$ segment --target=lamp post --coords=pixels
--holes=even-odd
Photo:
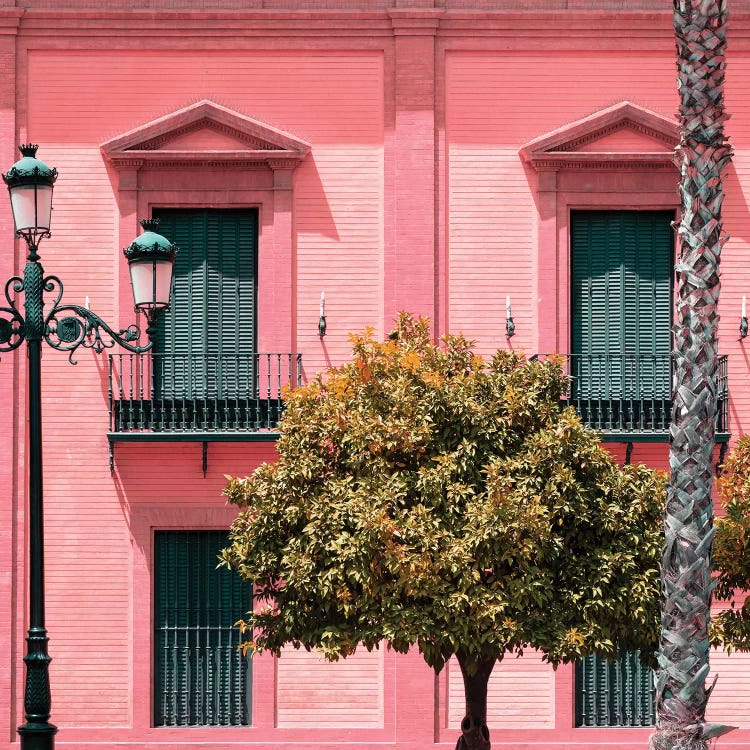
[[[41,380],[41,347],[43,340],[54,349],[67,352],[71,363],[76,364],[73,355],[80,346],[100,352],[117,344],[134,353],[149,351],[153,344],[138,345],[141,330],[135,325],[116,331],[86,307],[62,304],[63,284],[57,276],[45,276],[38,251],[40,240],[50,236],[52,195],[57,172],[36,158],[37,145],[20,146],[22,158],[2,177],[9,189],[16,234],[25,240],[28,251],[23,276],[13,276],[4,284],[5,306],[0,306],[0,352],[16,350],[25,340],[28,347],[28,414],[29,436],[28,454],[29,478],[29,624],[27,640],[24,704],[26,722],[18,728],[22,750],[52,750],[57,729],[50,721],[50,694],[48,640],[45,623],[42,462]],[[144,232],[123,252],[128,259],[136,311],[143,311],[147,319],[146,332],[150,340],[158,314],[168,306],[176,246],[154,231],[158,222],[143,221]],[[23,313],[14,298],[23,293]]]

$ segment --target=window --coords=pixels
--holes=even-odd
[[[160,221],[160,232],[180,247],[175,262],[175,280],[170,311],[160,318],[155,343],[154,372],[154,390],[157,397],[169,399],[234,399],[247,396],[255,391],[256,364],[257,234],[257,211],[253,209],[159,209],[152,212]]]
[[[156,726],[217,726],[248,725],[251,720],[251,662],[238,648],[242,638],[233,624],[252,607],[252,589],[233,572],[217,566],[217,555],[227,543],[227,533],[220,531],[156,531],[155,538],[154,593],[154,722]]]
[[[199,439],[226,432],[245,437],[263,431],[275,432],[282,409],[282,386],[301,384],[302,357],[294,352],[294,221],[295,172],[312,146],[272,126],[206,99],[145,123],[102,144],[102,153],[118,173],[117,203],[124,218],[119,227],[121,248],[131,242],[136,217],[154,216],[162,221],[161,232],[183,249],[176,259],[176,283],[171,311],[161,322],[152,353],[111,357],[111,446],[124,433],[182,433]],[[262,220],[262,243],[269,252],[258,253],[260,216]],[[121,284],[127,284],[126,264],[121,264]]]
[[[594,427],[605,430],[642,430],[667,429],[670,407],[671,294],[674,237],[671,225],[674,215],[667,211],[573,211],[571,217],[571,345],[574,400],[583,418]]]
[[[605,727],[624,726],[632,727],[651,726],[655,723],[655,695],[652,671],[641,662],[639,653],[621,649],[617,659],[610,662],[593,655],[585,658],[577,663],[575,676],[576,690],[575,722],[577,726]]]

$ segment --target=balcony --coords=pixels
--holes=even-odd
[[[110,430],[114,433],[148,432],[163,433],[228,432],[237,433],[275,430],[282,412],[281,392],[284,387],[301,385],[302,362],[300,354],[280,354],[212,355],[148,353],[144,355],[128,354],[111,354],[109,361]]]
[[[570,385],[564,403],[573,406],[586,424],[601,433],[604,441],[643,442],[668,442],[672,406],[671,391],[673,360],[671,355],[629,354],[564,354]],[[725,443],[729,438],[728,423],[728,364],[726,354],[718,357],[716,440]]]
[[[118,442],[152,441],[171,442],[204,442],[204,472],[205,474],[207,446],[209,442],[239,442],[273,440],[283,408],[282,395],[284,387],[302,385],[302,354],[283,353],[235,355],[147,354],[110,354],[109,359],[109,403],[110,427],[109,434],[111,464],[113,469],[113,443]]]

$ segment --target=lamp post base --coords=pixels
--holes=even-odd
[[[20,736],[20,744],[21,750],[54,750],[54,736],[57,732],[57,727],[47,722],[28,722],[20,726],[17,731]]]

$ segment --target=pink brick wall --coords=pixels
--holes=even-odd
[[[321,654],[287,647],[278,660],[276,669],[277,693],[277,726],[281,728],[382,728],[384,723],[384,648],[371,652],[361,649],[347,659],[332,663],[326,662]]]
[[[55,10],[71,4],[37,0],[22,21],[17,50],[13,34],[20,11],[4,7],[0,15],[0,57],[12,73],[0,88],[0,127],[4,164],[12,164],[11,142],[30,139],[42,143],[41,158],[60,169],[52,238],[41,246],[46,270],[63,277],[68,302],[89,302],[107,320],[131,321],[129,294],[120,248],[134,227],[135,200],[118,204],[118,172],[104,161],[99,146],[109,139],[205,97],[310,142],[312,151],[294,173],[293,202],[281,211],[290,231],[261,235],[260,272],[284,273],[274,264],[276,242],[289,243],[288,298],[260,314],[267,341],[286,341],[303,354],[306,377],[348,356],[347,332],[372,324],[379,336],[390,329],[395,311],[404,306],[435,317],[439,331],[465,332],[487,353],[502,345],[532,354],[552,340],[561,351],[567,347],[567,265],[554,255],[566,232],[566,217],[542,217],[538,177],[518,156],[522,143],[627,98],[669,117],[676,107],[669,13],[590,13],[579,9],[621,7],[619,0],[502,3],[479,0],[401,2],[388,14],[385,3],[296,2],[297,9],[343,8],[361,12],[287,14],[286,0],[243,3],[241,12],[235,0],[206,0],[194,14],[181,0],[169,1],[170,14]],[[225,474],[244,474],[274,455],[273,444],[210,444],[204,479],[200,443],[117,446],[114,478],[108,467],[106,359],[84,352],[76,369],[56,352],[44,352],[45,481],[48,602],[55,722],[61,726],[59,742],[83,750],[118,740],[124,748],[177,748],[188,743],[211,750],[248,742],[271,748],[299,742],[323,750],[347,743],[358,748],[453,746],[461,708],[460,685],[452,667],[436,678],[417,655],[365,654],[329,668],[307,654],[257,658],[254,667],[254,727],[226,730],[150,728],[150,629],[151,533],[154,528],[221,528],[233,518],[221,495]],[[11,747],[20,720],[24,591],[24,357],[0,356],[0,402],[18,404],[0,411],[0,455],[0,648],[13,657],[0,666],[0,750]],[[722,351],[730,354],[733,436],[740,434],[750,415],[745,348],[735,337],[749,267],[747,189],[750,178],[750,17],[737,13],[727,87],[735,160],[727,175],[726,225],[732,236],[724,255]],[[572,668],[552,672],[530,655],[498,666],[491,698],[495,745],[513,750],[535,742],[559,748],[645,746],[648,730],[574,730]],[[200,201],[209,185],[214,206],[231,200],[220,169],[192,183],[164,188],[144,180],[141,191],[162,189],[168,203]],[[716,656],[722,673],[715,716],[732,713],[731,696],[747,690],[750,680],[744,658]],[[666,469],[667,445],[636,443],[630,460]],[[613,151],[634,148],[641,139],[622,133],[601,142]],[[509,342],[504,336],[506,295],[510,296],[518,334]],[[316,335],[320,292],[325,291],[328,335]],[[289,196],[264,185],[264,200],[284,202]],[[750,731],[731,735],[738,748],[750,747]],[[8,208],[0,208],[0,229],[10,238]],[[13,274],[13,259],[0,252],[0,271]],[[603,183],[594,175],[583,187],[594,196]],[[606,444],[620,462],[626,458],[623,444]],[[575,185],[566,183],[568,205],[575,205]],[[628,9],[657,7],[651,0],[641,0]],[[191,146],[217,146],[214,136]],[[296,689],[301,674],[308,692]]]

